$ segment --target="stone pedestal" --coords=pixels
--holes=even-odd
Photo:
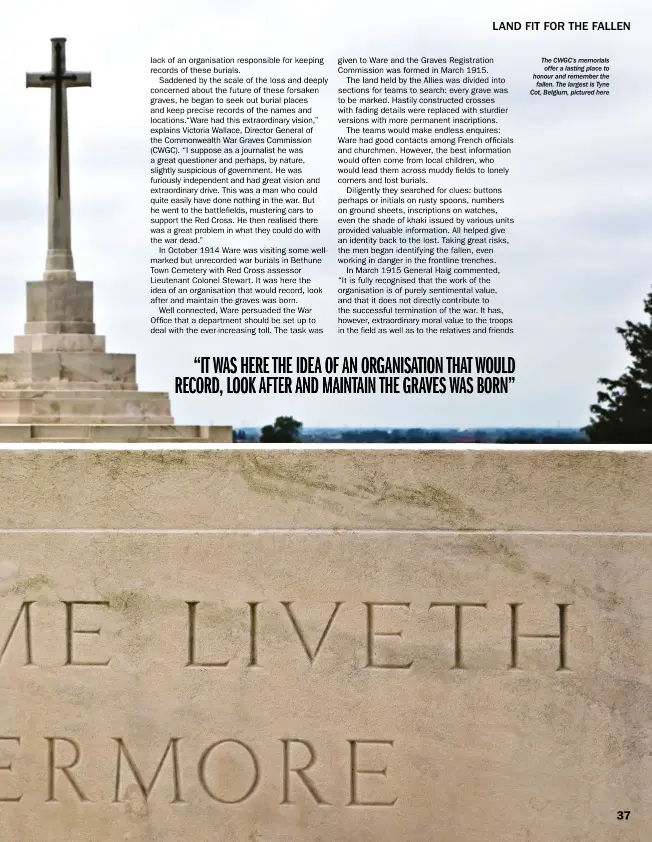
[[[179,441],[228,442],[232,440],[231,427],[176,426],[173,421],[168,393],[139,391],[136,379],[136,362],[134,354],[106,353],[105,337],[96,335],[93,317],[93,284],[89,281],[76,281],[71,270],[67,276],[27,283],[27,316],[24,335],[15,337],[13,354],[0,354],[0,441],[136,442],[140,441],[171,442]]]

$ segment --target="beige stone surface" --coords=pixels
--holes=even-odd
[[[95,326],[93,320],[93,283],[89,281],[78,281],[72,278],[65,280],[49,280],[26,282],[26,304],[27,318],[25,326],[25,333],[95,333]],[[48,324],[50,328],[43,330],[36,325]]]
[[[168,393],[139,391],[136,379],[136,359],[134,354],[106,352],[105,337],[96,335],[92,321],[92,282],[80,282],[71,278],[27,283],[27,321],[25,335],[14,337],[14,354],[0,354],[0,442],[177,442],[232,442],[232,428],[224,426],[175,425]]]
[[[73,350],[69,351],[34,351],[1,355],[0,362],[0,385],[5,388],[24,390],[38,388],[71,390],[76,389],[94,388],[103,390],[120,389],[137,389],[135,380],[136,362],[134,354],[122,354]]]
[[[71,424],[135,424],[139,423],[172,424],[173,420],[170,410],[170,402],[167,393],[153,393],[95,388],[86,389],[84,384],[77,390],[51,389],[50,384],[42,384],[42,391],[35,388],[11,391],[0,390],[0,420],[4,423],[30,423],[55,424],[59,422]]]
[[[150,424],[126,423],[121,419],[122,423],[72,424],[65,423],[43,424],[0,424],[0,443],[27,443],[31,444],[54,443],[76,444],[109,443],[142,443],[157,444],[166,443],[183,444],[232,443],[232,430],[231,426],[202,425]]]
[[[22,352],[81,351],[87,352],[104,353],[106,349],[106,337],[95,334],[79,334],[61,333],[57,334],[33,333],[14,337],[14,351],[18,354]]]
[[[652,454],[595,452],[262,450],[237,447],[225,451],[0,450],[0,679],[2,690],[0,768],[0,839],[20,842],[227,840],[235,842],[551,842],[605,842],[649,839],[652,774],[652,602],[650,503]]]

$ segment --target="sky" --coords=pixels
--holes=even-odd
[[[25,89],[25,73],[50,69],[50,37],[67,37],[67,68],[92,73],[92,87],[69,91],[73,253],[78,279],[94,281],[96,332],[106,336],[108,352],[136,353],[139,389],[170,392],[176,423],[260,426],[280,415],[292,415],[308,426],[580,426],[587,423],[600,376],[619,377],[628,360],[615,326],[643,317],[643,300],[652,285],[650,219],[652,176],[649,153],[652,113],[649,107],[652,9],[645,2],[565,2],[527,3],[497,2],[455,13],[437,3],[403,4],[374,0],[372,14],[363,2],[206,2],[196,6],[177,2],[92,4],[84,2],[34,0],[4,9],[0,40],[4,60],[0,107],[4,117],[0,140],[0,354],[13,351],[13,336],[23,332],[26,281],[40,279],[45,265],[46,235],[49,96],[45,90]],[[323,265],[311,278],[326,291],[319,305],[334,313],[337,284],[336,239],[337,58],[341,56],[490,56],[496,60],[491,72],[504,76],[510,92],[500,103],[510,109],[500,126],[515,139],[509,175],[463,183],[503,187],[506,214],[516,219],[500,257],[499,305],[514,321],[513,336],[367,339],[334,337],[332,329],[321,340],[151,335],[150,260],[156,249],[150,243],[150,57],[283,55],[324,56],[319,74],[330,78],[314,107],[320,126],[308,168],[323,179],[317,207],[322,232],[309,243],[329,249]],[[198,373],[193,358],[204,355],[506,355],[516,359],[516,381],[507,395],[173,395],[174,377]],[[531,97],[532,78],[544,56],[609,57],[611,68],[609,97]],[[629,32],[557,32],[493,31],[493,21],[631,21]],[[270,245],[241,238],[239,245]]]

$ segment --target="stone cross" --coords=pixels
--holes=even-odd
[[[71,247],[71,225],[67,100],[67,87],[91,86],[91,73],[75,73],[65,70],[65,38],[52,38],[52,71],[44,73],[26,73],[26,87],[51,87],[49,170],[48,234],[48,249],[43,280],[76,280]]]

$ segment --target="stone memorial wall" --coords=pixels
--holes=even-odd
[[[0,547],[0,838],[5,842],[232,840],[236,842],[551,842],[642,841],[652,823],[651,703],[650,504],[652,454],[619,452],[272,450],[241,448],[226,450],[1,450]]]

